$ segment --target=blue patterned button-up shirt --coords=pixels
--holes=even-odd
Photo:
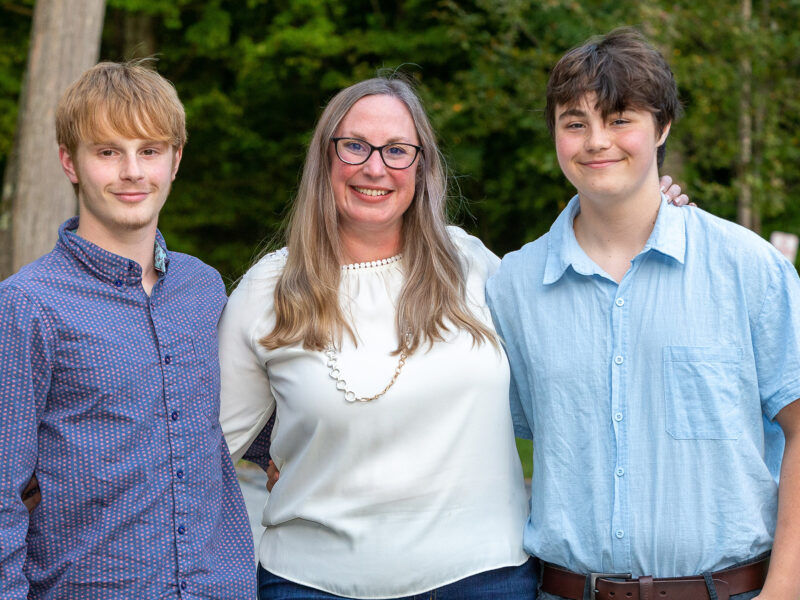
[[[162,269],[149,297],[142,288],[140,265],[102,249],[70,232],[77,227],[77,218],[62,225],[54,250],[0,284],[0,595],[4,600],[73,598],[94,599],[249,599],[256,595],[252,537],[240,491],[218,421],[217,323],[227,297],[218,273],[192,256],[167,251],[159,233],[155,256]],[[40,483],[42,502],[29,517],[19,495],[34,472]]]
[[[772,445],[780,442],[771,424],[766,432],[764,423],[800,396],[800,281],[793,265],[754,233],[695,208],[678,208],[662,203],[652,235],[619,284],[595,264],[576,242],[572,222],[580,207],[576,196],[558,218],[547,235],[504,258],[498,272],[487,284],[489,303],[507,348],[512,374],[511,404],[517,434],[534,439],[534,468],[530,517],[524,532],[525,549],[544,560],[582,573],[605,572],[674,577],[718,570],[771,549],[777,514],[776,458]]]

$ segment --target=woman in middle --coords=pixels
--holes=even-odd
[[[522,548],[522,533],[528,509],[508,404],[509,368],[493,327],[484,296],[484,284],[500,262],[478,239],[446,224],[446,178],[432,129],[416,93],[400,79],[370,79],[344,89],[329,102],[314,131],[287,231],[287,248],[265,256],[248,271],[230,298],[220,325],[221,421],[234,461],[242,456],[277,410],[270,452],[281,474],[262,512],[265,531],[259,546],[259,593],[261,599],[420,598],[443,600],[533,600],[536,592],[536,568]]]
[[[436,590],[436,599],[534,598],[536,587],[535,567],[523,550],[521,536],[527,513],[527,500],[508,407],[509,370],[484,300],[484,283],[500,262],[479,240],[445,224],[445,173],[431,126],[415,92],[400,79],[369,79],[343,90],[327,105],[314,132],[287,232],[288,248],[264,256],[245,276],[231,296],[220,327],[222,382],[221,421],[234,461],[241,457],[277,408],[270,453],[281,473],[263,511],[265,531],[259,547],[260,598],[399,598]]]

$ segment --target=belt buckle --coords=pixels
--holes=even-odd
[[[596,580],[599,578],[613,579],[632,580],[632,573],[603,573],[593,572],[589,574],[590,580],[590,592],[589,596],[590,600],[596,600]]]

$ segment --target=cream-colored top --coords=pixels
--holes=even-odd
[[[267,255],[251,268],[231,296],[220,324],[220,360],[222,372],[221,423],[234,460],[240,459],[277,406],[277,421],[272,434],[271,456],[282,473],[264,507],[262,523],[266,527],[258,554],[263,568],[292,581],[332,593],[358,598],[386,598],[419,593],[484,571],[523,563],[522,533],[527,514],[527,503],[508,405],[509,367],[504,353],[491,344],[473,345],[472,337],[461,331],[449,334],[445,343],[426,345],[408,358],[394,386],[383,396],[369,403],[348,403],[331,378],[324,353],[304,350],[300,344],[267,351],[257,341],[274,326],[273,286],[286,262],[286,250]],[[340,292],[345,310],[350,312],[359,340],[356,348],[346,335],[338,360],[342,376],[357,396],[372,396],[385,388],[396,368],[395,307],[403,280],[403,259],[393,262],[343,269]],[[455,227],[449,233],[463,256],[468,275],[467,290],[469,306],[481,321],[491,327],[491,318],[485,302],[484,283],[500,262],[480,241]]]

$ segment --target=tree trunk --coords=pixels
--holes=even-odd
[[[754,224],[752,194],[751,167],[752,161],[752,69],[751,56],[743,50],[740,61],[741,88],[739,110],[739,144],[740,148],[737,172],[737,184],[739,188],[739,196],[737,210],[737,220],[740,225],[753,229]],[[742,31],[746,40],[750,40],[752,13],[752,7],[751,0],[742,0],[741,5]]]
[[[58,160],[54,121],[55,108],[62,93],[79,75],[97,61],[106,0],[38,0],[35,5],[26,73],[21,95],[14,146],[6,168],[0,212],[0,274],[3,278],[52,249],[59,224],[76,213],[76,198],[71,184],[63,173]]]

